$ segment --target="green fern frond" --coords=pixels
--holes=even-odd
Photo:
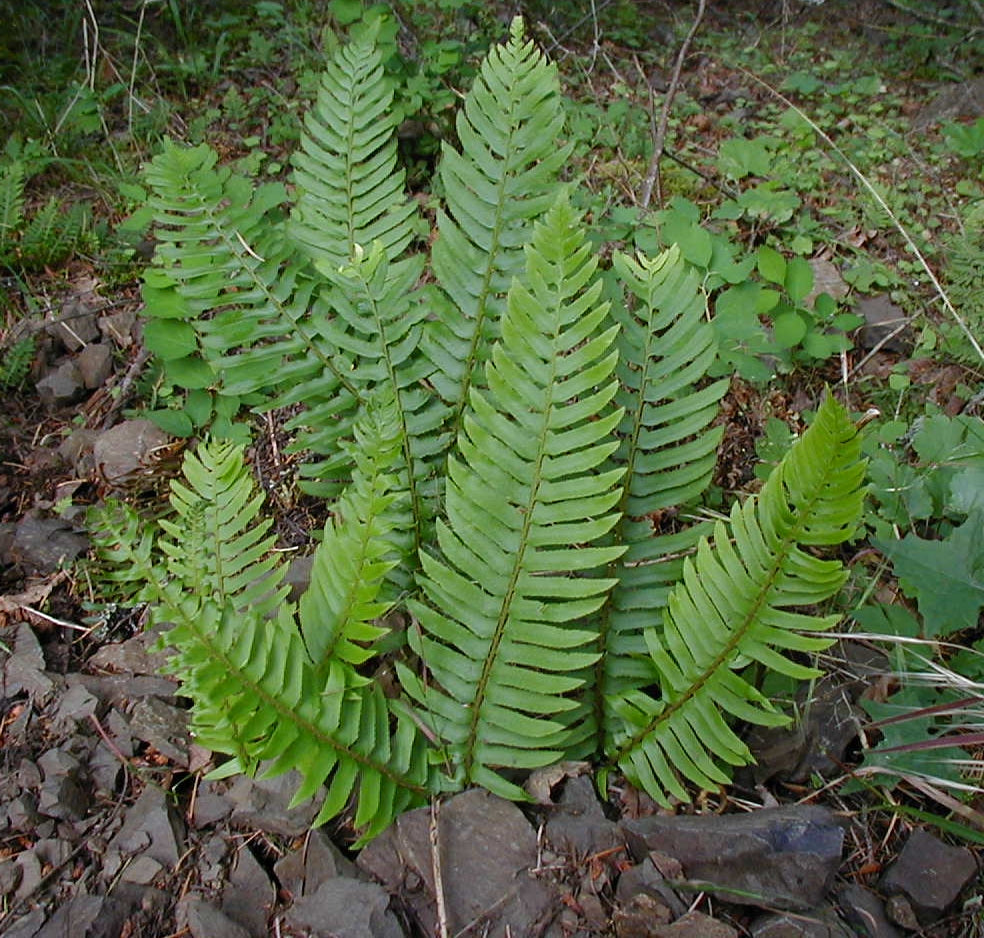
[[[60,262],[71,255],[79,247],[89,223],[89,215],[87,207],[81,203],[75,203],[67,211],[59,199],[53,196],[34,216],[21,232],[18,248],[19,261],[26,267],[42,267]]]
[[[614,270],[636,300],[632,306],[614,304],[613,317],[619,324],[619,393],[615,401],[625,409],[617,433],[620,442],[612,463],[625,469],[619,506],[622,516],[615,531],[616,543],[627,545],[627,551],[607,574],[618,580],[599,619],[599,648],[603,651],[594,672],[594,730],[585,734],[600,743],[608,734],[604,700],[622,691],[652,683],[655,678],[644,635],[660,620],[671,587],[680,577],[683,555],[696,546],[702,529],[698,526],[671,534],[655,535],[651,519],[663,511],[687,504],[703,493],[711,479],[723,428],[710,428],[729,382],[723,380],[700,386],[716,356],[717,347],[697,278],[675,247],[652,259],[615,253]]]
[[[421,585],[426,601],[412,606],[421,627],[410,634],[410,645],[425,664],[431,678],[422,680],[405,667],[400,672],[404,686],[424,710],[421,718],[443,742],[457,784],[475,782],[510,798],[522,793],[495,771],[500,767],[533,768],[549,764],[564,753],[567,732],[561,715],[577,704],[567,696],[583,682],[576,674],[595,662],[594,631],[574,625],[600,607],[613,581],[594,575],[621,554],[621,548],[594,546],[615,524],[621,469],[599,471],[616,446],[610,435],[623,414],[608,407],[616,392],[614,339],[617,327],[604,328],[608,305],[599,302],[600,284],[593,282],[597,263],[566,199],[550,210],[527,252],[526,283],[513,285],[501,334],[487,369],[487,393],[473,388],[456,455],[449,458],[445,522],[437,523],[441,560],[422,553]]]
[[[432,251],[433,270],[449,302],[442,302],[440,321],[428,335],[427,351],[438,368],[431,381],[452,408],[452,432],[457,435],[471,385],[484,386],[483,369],[492,345],[499,335],[499,323],[512,279],[524,269],[523,247],[530,239],[533,223],[557,197],[558,175],[572,148],[557,143],[564,120],[557,71],[529,41],[524,41],[522,23],[518,16],[513,22],[509,41],[490,50],[456,120],[461,152],[444,143],[439,171],[447,209],[438,213],[438,237]]]
[[[728,782],[726,767],[751,762],[749,750],[727,723],[730,717],[759,725],[779,725],[787,719],[739,673],[751,661],[798,680],[818,676],[818,672],[788,656],[827,648],[832,640],[806,634],[831,628],[840,616],[814,616],[790,610],[822,603],[838,592],[847,575],[839,561],[819,559],[812,550],[839,544],[851,537],[860,519],[865,465],[860,458],[861,437],[845,410],[829,395],[811,426],[774,471],[759,494],[733,507],[728,525],[717,523],[712,538],[701,541],[695,558],[685,561],[682,581],[670,594],[662,636],[654,629],[646,633],[650,654],[659,678],[659,700],[633,689],[609,701],[625,724],[614,736],[611,757],[630,779],[663,804],[667,793],[688,800],[680,776],[704,788]]]
[[[0,262],[6,263],[13,259],[14,244],[23,224],[24,191],[26,179],[24,163],[15,160],[6,165],[0,173]]]
[[[138,524],[128,511],[116,539],[105,528],[101,537],[104,558],[125,568],[124,579],[140,579],[157,620],[173,624],[165,639],[172,652],[165,669],[181,681],[181,693],[193,699],[192,730],[202,746],[233,756],[216,774],[254,773],[262,764],[268,776],[298,769],[303,779],[293,802],[302,802],[327,788],[315,823],[323,823],[343,810],[353,797],[356,805],[354,823],[366,840],[380,831],[401,811],[422,802],[433,787],[425,740],[409,720],[399,719],[377,685],[356,672],[341,654],[314,665],[295,619],[295,609],[278,586],[281,572],[265,522],[256,523],[262,502],[237,445],[209,443],[184,459],[185,483],[173,485],[171,503],[174,514],[155,543],[152,526]],[[334,593],[353,594],[343,575],[322,591],[326,606],[336,606]],[[310,637],[323,604],[313,601],[305,612]],[[363,584],[367,592],[359,609],[365,615],[372,605],[371,586]],[[354,642],[358,637],[354,629],[345,637]]]
[[[378,240],[391,262],[401,254],[413,237],[416,204],[407,199],[404,189],[405,172],[397,167],[396,121],[391,83],[386,79],[378,51],[365,39],[340,48],[325,65],[315,106],[307,113],[299,152],[293,157],[298,194],[292,215],[291,234],[330,279],[352,258],[358,247],[366,248]]]

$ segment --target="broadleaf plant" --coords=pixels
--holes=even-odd
[[[490,52],[458,118],[458,146],[445,145],[439,173],[444,201],[428,258],[396,160],[390,88],[368,39],[337,50],[302,136],[293,208],[281,187],[255,186],[218,167],[210,149],[168,146],[146,172],[162,242],[144,292],[150,321],[176,323],[195,340],[178,374],[207,374],[210,394],[263,411],[288,405],[309,488],[329,499],[331,518],[314,558],[311,586],[296,605],[282,587],[284,569],[240,443],[221,439],[223,426],[185,458],[184,480],[172,484],[170,515],[153,523],[120,506],[102,514],[102,554],[122,589],[151,604],[173,650],[169,666],[192,701],[193,729],[203,745],[232,757],[217,773],[300,770],[299,799],[320,796],[319,823],[346,811],[362,840],[377,834],[402,810],[437,793],[476,783],[506,797],[523,798],[522,773],[567,758],[593,758],[601,774],[619,771],[660,801],[727,781],[729,768],[752,759],[733,723],[775,724],[785,720],[746,673],[751,664],[799,679],[814,674],[808,660],[838,616],[813,614],[835,595],[845,576],[839,560],[818,556],[851,537],[860,516],[863,472],[858,431],[831,396],[761,490],[714,524],[689,520],[711,479],[722,428],[714,426],[727,380],[710,378],[718,350],[698,278],[675,246],[654,257],[616,253],[605,287],[587,232],[559,178],[566,152],[558,77],[516,22],[506,43]],[[396,669],[385,694],[375,669]],[[405,633],[387,625],[405,617]]]

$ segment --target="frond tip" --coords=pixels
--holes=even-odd
[[[725,766],[751,762],[750,751],[728,724],[729,717],[760,725],[779,725],[787,720],[740,672],[752,661],[799,680],[816,676],[818,671],[792,658],[828,647],[832,640],[808,634],[832,628],[840,616],[813,616],[790,610],[823,603],[837,592],[847,576],[839,560],[821,559],[807,548],[836,545],[852,537],[860,518],[865,464],[860,458],[860,435],[844,409],[829,395],[811,426],[783,460],[759,494],[733,507],[729,523],[718,522],[711,538],[701,541],[695,558],[686,560],[683,579],[671,592],[661,638],[652,630],[647,635],[650,655],[659,676],[661,698],[654,699],[639,691],[626,692],[611,703],[625,723],[614,741],[613,758],[631,780],[664,804],[668,793],[689,801],[680,776],[705,788],[728,782]]]

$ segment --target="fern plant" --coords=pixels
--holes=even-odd
[[[812,614],[836,593],[845,576],[838,560],[817,555],[851,537],[860,515],[863,472],[858,432],[832,397],[757,495],[735,505],[728,520],[657,532],[659,514],[695,504],[710,481],[721,431],[713,425],[726,383],[707,379],[717,351],[697,278],[674,247],[655,258],[615,253],[612,272],[623,293],[603,302],[598,260],[558,178],[565,151],[557,76],[515,23],[507,42],[489,55],[458,119],[458,147],[446,146],[440,171],[446,201],[430,257],[416,242],[417,222],[396,163],[386,78],[368,41],[336,50],[304,134],[292,208],[282,187],[256,186],[219,167],[210,149],[167,147],[147,171],[163,244],[145,290],[148,312],[177,375],[205,373],[215,396],[265,409],[291,404],[297,445],[312,454],[306,481],[331,500],[332,519],[315,555],[311,587],[296,606],[284,598],[281,567],[239,444],[212,439],[186,458],[185,481],[172,485],[171,516],[153,524],[122,508],[102,519],[102,551],[123,586],[154,605],[175,651],[170,667],[193,702],[194,728],[203,743],[232,757],[218,772],[300,769],[300,800],[325,787],[318,822],[337,815],[353,798],[353,823],[367,839],[404,808],[438,792],[477,783],[507,797],[524,798],[518,774],[564,758],[594,758],[602,774],[619,770],[659,800],[687,797],[687,785],[716,786],[749,757],[734,722],[769,725],[785,720],[748,677],[750,664],[803,678],[835,615]],[[395,658],[398,685],[388,698],[373,679],[382,655]],[[395,603],[410,612],[405,635],[383,625]]]

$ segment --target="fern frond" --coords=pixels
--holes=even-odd
[[[26,180],[24,163],[15,160],[6,165],[0,173],[0,262],[6,263],[13,259],[14,242],[23,224],[24,189]]]
[[[399,503],[407,500],[407,490],[401,489],[392,471],[401,459],[396,405],[390,400],[372,408],[356,426],[355,441],[349,454],[356,467],[350,484],[333,508],[333,518],[326,524],[324,537],[315,554],[310,586],[299,602],[299,622],[308,652],[317,670],[336,658],[356,668],[374,655],[370,645],[387,632],[373,622],[389,609],[393,596],[386,597],[384,582],[407,556],[413,541],[405,536],[412,524]]]
[[[599,657],[594,676],[594,711],[584,735],[603,748],[610,716],[604,713],[604,700],[625,690],[653,683],[655,676],[643,634],[660,620],[670,590],[682,571],[682,556],[695,547],[703,530],[699,526],[670,534],[655,534],[651,518],[696,499],[710,483],[723,428],[710,428],[729,382],[722,380],[701,387],[717,351],[714,332],[706,318],[705,302],[695,275],[675,246],[654,258],[615,253],[614,267],[620,281],[627,286],[634,300],[633,306],[614,304],[613,317],[619,324],[619,393],[615,399],[625,410],[617,432],[620,442],[612,463],[625,469],[620,504],[621,518],[615,532],[616,542],[629,548],[607,574],[618,580],[599,618]]]
[[[513,22],[509,41],[490,50],[456,120],[461,152],[444,143],[439,171],[447,209],[438,213],[438,237],[432,251],[433,270],[447,298],[441,307],[440,321],[428,334],[427,350],[437,369],[432,381],[452,409],[452,433],[457,435],[471,385],[484,386],[484,366],[498,333],[510,281],[524,269],[523,247],[531,238],[533,222],[556,200],[559,172],[571,150],[557,143],[564,119],[556,67],[548,63],[530,41],[524,41],[522,23],[518,16]]]
[[[421,718],[443,742],[457,784],[475,782],[510,798],[522,793],[496,771],[499,767],[533,768],[554,762],[564,751],[566,730],[560,715],[577,705],[567,695],[582,683],[577,673],[595,662],[594,631],[573,625],[600,607],[613,581],[593,575],[621,554],[621,548],[594,545],[616,524],[617,482],[623,470],[598,471],[617,444],[610,437],[622,414],[608,407],[615,393],[615,326],[602,331],[608,305],[599,302],[600,284],[592,282],[597,264],[566,199],[550,210],[527,252],[526,284],[513,285],[501,335],[487,369],[488,392],[473,389],[456,456],[449,457],[445,522],[437,523],[441,560],[422,553],[421,585],[426,602],[412,606],[421,627],[410,635],[410,647],[421,656],[433,681],[427,683],[403,667],[403,685],[424,710]]]
[[[713,787],[729,781],[725,767],[746,764],[752,755],[728,724],[729,717],[760,725],[779,725],[787,719],[739,673],[751,661],[798,680],[818,676],[819,672],[792,659],[789,654],[810,653],[828,646],[832,640],[807,634],[831,628],[841,617],[808,615],[790,610],[822,603],[836,593],[847,576],[840,561],[819,559],[812,549],[840,544],[852,536],[860,519],[865,465],[860,458],[861,437],[845,410],[828,395],[812,424],[769,478],[759,494],[732,508],[729,524],[716,523],[713,537],[701,541],[695,557],[684,562],[683,580],[670,594],[662,636],[655,629],[646,632],[650,655],[659,678],[660,699],[652,699],[640,690],[628,690],[610,702],[624,723],[614,737],[611,757],[630,779],[663,804],[667,793],[688,801],[680,776],[700,786]]]
[[[332,280],[339,268],[349,263],[358,247],[365,248],[378,240],[390,262],[398,258],[413,237],[416,204],[407,199],[404,188],[405,171],[397,168],[396,116],[392,106],[393,90],[383,71],[380,55],[367,38],[339,49],[325,65],[315,105],[306,115],[299,153],[294,156],[294,178],[299,190],[292,215],[290,233],[316,263],[320,271]]]

